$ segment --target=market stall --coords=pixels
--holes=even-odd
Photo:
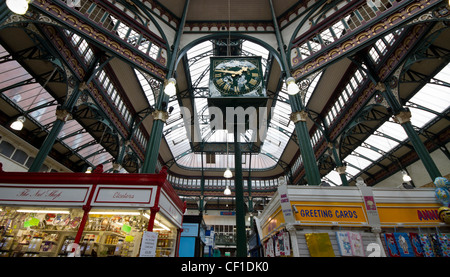
[[[127,256],[131,257],[142,256],[177,256],[182,222],[185,206],[166,179],[167,172],[165,168],[158,174],[117,174],[101,173],[101,166],[92,174],[80,173],[36,173],[0,172],[0,256],[18,257],[39,256]]]
[[[351,187],[327,187],[293,186],[281,185],[270,203],[258,218],[265,256],[323,257],[350,256],[450,256],[450,225],[444,221],[443,212],[448,206],[447,202],[442,202],[437,196],[437,188],[401,189],[380,189],[368,187],[361,183],[357,186]]]

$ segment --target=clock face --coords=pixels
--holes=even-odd
[[[262,93],[262,78],[260,62],[259,58],[220,58],[218,59],[212,59],[211,64],[211,77],[212,85],[224,96],[236,96],[251,93],[260,96]]]

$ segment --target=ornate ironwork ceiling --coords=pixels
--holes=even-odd
[[[285,71],[280,53],[284,51],[300,88],[302,100],[307,109],[307,126],[322,180],[332,185],[342,185],[342,178],[336,170],[341,162],[346,166],[345,177],[351,185],[360,175],[372,186],[418,160],[417,154],[404,130],[394,120],[392,111],[376,85],[393,75],[397,77],[398,92],[396,96],[401,105],[410,109],[414,128],[429,151],[439,150],[448,157],[449,127],[448,66],[450,47],[447,42],[450,35],[447,25],[448,6],[441,1],[381,1],[379,7],[370,1],[310,1],[274,1],[275,21],[271,13],[271,6],[256,0],[247,1],[244,8],[236,1],[190,1],[185,26],[179,31],[185,1],[81,1],[79,6],[68,6],[65,1],[35,0],[27,16],[18,16],[8,13],[3,3],[0,35],[2,68],[0,72],[1,120],[4,125],[22,113],[27,116],[26,129],[17,134],[39,149],[54,125],[57,109],[67,101],[73,88],[80,86],[82,92],[71,115],[74,120],[67,121],[57,137],[50,155],[72,170],[81,171],[88,167],[103,164],[106,171],[138,172],[144,161],[144,156],[153,124],[153,113],[172,55],[178,54],[175,68],[178,92],[165,104],[171,113],[163,129],[163,138],[159,152],[158,166],[169,165],[170,180],[182,194],[197,195],[203,190],[204,195],[219,195],[230,181],[224,180],[222,174],[227,165],[226,143],[233,140],[222,132],[208,129],[208,113],[206,97],[208,91],[209,57],[220,54],[220,44],[226,45],[231,38],[236,56],[262,56],[268,100],[267,107],[272,111],[266,139],[259,144],[243,144],[244,179],[250,180],[245,189],[253,195],[269,195],[276,189],[278,176],[286,176],[291,184],[307,184],[303,162],[294,123],[291,119],[291,102],[284,83]],[[276,27],[280,29],[285,49],[277,47]],[[176,35],[182,36],[180,50],[171,48]],[[194,133],[201,138],[197,143],[186,139]],[[182,113],[183,108],[189,108],[190,116]]]

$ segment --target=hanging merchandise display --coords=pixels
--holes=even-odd
[[[396,232],[394,235],[399,254],[403,257],[413,257],[415,256],[412,247],[408,233],[401,233]]]
[[[264,245],[264,249],[265,257],[275,257],[275,253],[274,246],[273,238],[271,236],[266,242]]]
[[[289,233],[287,230],[283,229],[277,233],[272,236],[267,240],[264,243],[264,253],[265,257],[286,257],[291,256],[291,245]]]
[[[420,240],[424,255],[424,257],[435,257],[435,253],[433,247],[432,242],[428,234],[419,234],[419,236]]]
[[[411,242],[412,248],[416,257],[423,257],[424,255],[422,244],[421,244],[419,235],[416,233],[409,233],[409,235]]]
[[[400,257],[400,254],[397,247],[395,238],[394,234],[390,233],[385,233],[384,236],[385,241],[388,255],[391,257]]]
[[[348,233],[349,232],[336,232],[336,236],[340,252],[342,256],[351,256],[353,255],[351,247],[350,240]]]
[[[335,257],[335,256],[331,242],[328,233],[307,233],[309,234],[305,234],[306,241],[311,257]]]
[[[336,236],[338,243],[339,249],[342,256],[365,256],[362,240],[362,238],[360,234],[355,232],[336,232]]]

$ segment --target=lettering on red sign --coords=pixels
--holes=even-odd
[[[62,192],[61,190],[53,189],[44,189],[42,190],[40,189],[32,191],[29,189],[24,189],[24,190],[17,194],[16,196],[24,198],[42,198],[54,200],[58,199],[62,196]]]
[[[113,198],[119,198],[134,199],[134,194],[129,194],[125,193],[123,194],[119,192],[116,192],[113,196]]]

